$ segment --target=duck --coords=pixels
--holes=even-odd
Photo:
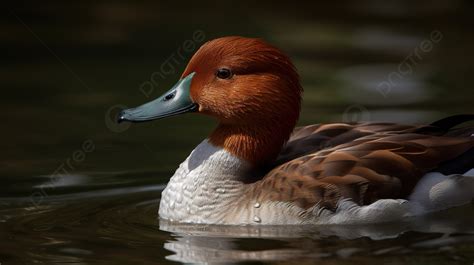
[[[315,124],[295,128],[300,114],[303,90],[297,70],[289,57],[278,48],[261,39],[236,36],[228,36],[211,40],[203,44],[191,58],[177,83],[160,97],[135,108],[122,110],[118,116],[118,122],[144,122],[187,113],[195,113],[209,116],[217,120],[217,127],[190,154],[179,166],[162,192],[158,213],[160,218],[169,222],[199,224],[238,225],[366,224],[394,221],[470,203],[474,197],[474,127],[465,124],[474,119],[472,114],[455,115],[424,125],[415,125],[384,122],[337,123]]]

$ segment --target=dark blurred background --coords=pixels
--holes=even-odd
[[[215,123],[211,120],[197,115],[186,115],[147,124],[115,125],[112,118],[121,106],[136,106],[158,96],[176,82],[190,57],[206,41],[220,36],[235,35],[263,38],[288,53],[299,70],[305,90],[304,103],[300,124],[335,121],[378,121],[429,122],[449,114],[474,112],[473,99],[474,64],[473,1],[378,1],[374,0],[325,2],[231,1],[202,1],[24,1],[6,4],[0,22],[1,58],[0,62],[2,158],[0,162],[0,177],[10,192],[19,187],[31,187],[31,176],[49,175],[69,160],[67,172],[105,172],[150,171],[162,173],[164,182],[180,162],[205,137]],[[75,157],[85,141],[91,141],[95,148],[79,159]],[[138,173],[134,180],[139,181]]]

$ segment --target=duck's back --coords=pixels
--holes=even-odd
[[[472,118],[468,115],[461,119],[457,115],[427,126],[417,126],[386,123],[337,124],[315,125],[297,128],[277,159],[278,165],[263,178],[258,185],[261,191],[260,196],[264,200],[290,202],[303,209],[318,208],[336,211],[341,201],[348,200],[359,205],[369,205],[382,199],[407,199],[411,196],[420,197],[432,196],[432,187],[447,178],[447,174],[462,174],[474,167],[474,127],[466,127],[459,129],[450,129],[457,123]],[[420,187],[420,180],[429,174],[440,174],[429,179],[429,187]],[[466,196],[473,196],[474,190]],[[470,180],[469,185],[474,185],[474,181]],[[429,173],[434,171],[444,173]]]

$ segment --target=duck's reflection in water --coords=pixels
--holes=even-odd
[[[360,225],[294,226],[230,226],[187,224],[179,224],[160,219],[160,229],[174,234],[174,239],[166,243],[164,247],[168,250],[174,252],[166,259],[182,262],[205,262],[212,263],[254,261],[267,261],[304,259],[345,258],[359,255],[364,256],[404,254],[408,254],[415,250],[419,251],[436,249],[443,250],[461,243],[474,242],[474,217],[473,204],[421,217],[414,218],[395,223]]]

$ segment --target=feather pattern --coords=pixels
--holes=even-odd
[[[389,123],[372,123],[352,124],[336,123],[338,124],[314,125],[297,128],[277,159],[278,166],[266,174],[251,190],[259,200],[282,201],[292,202],[303,209],[307,209],[317,204],[326,209],[335,210],[340,200],[349,198],[360,205],[368,205],[380,199],[394,199],[407,198],[423,175],[435,169],[444,162],[452,160],[474,147],[474,137],[470,137],[474,129],[464,130],[463,135],[449,136],[456,130],[439,135],[419,133],[421,126],[401,125]]]

